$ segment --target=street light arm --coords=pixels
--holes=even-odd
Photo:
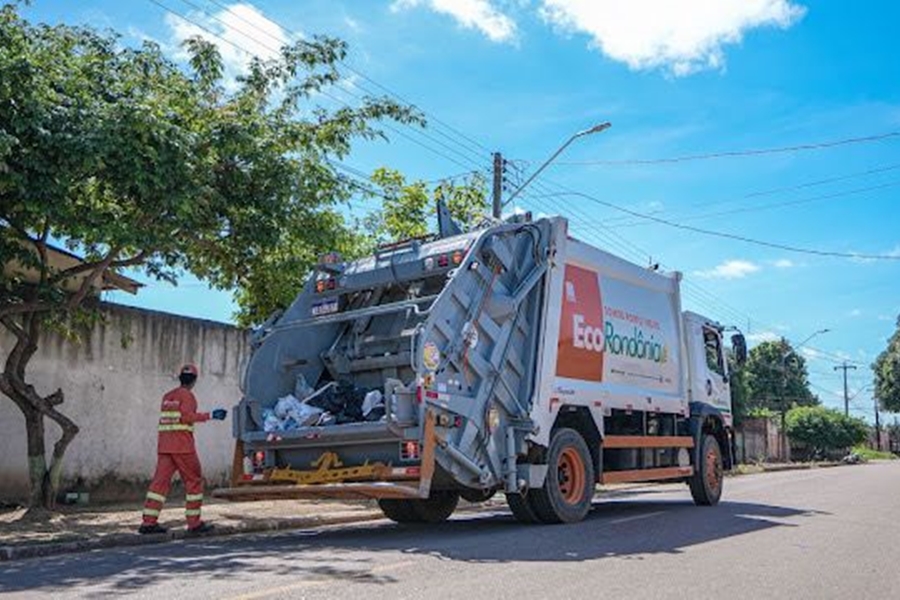
[[[601,132],[611,127],[611,123],[606,122],[578,132],[573,135],[548,158],[522,185],[517,188],[503,204],[504,207],[515,198],[559,155],[577,138]]]

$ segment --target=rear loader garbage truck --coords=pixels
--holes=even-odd
[[[663,273],[641,267],[568,236],[566,219],[518,217],[464,234],[441,213],[441,235],[381,247],[373,256],[345,263],[335,254],[324,256],[291,306],[256,332],[242,382],[243,397],[234,412],[235,458],[231,485],[213,494],[234,501],[285,498],[375,498],[386,516],[397,522],[439,522],[450,517],[461,497],[474,503],[501,491],[518,520],[534,523],[576,522],[587,516],[597,484],[661,481],[686,483],[696,504],[715,505],[722,495],[723,474],[734,462],[729,372],[720,324],[681,308],[680,273]],[[747,354],[744,338],[738,332],[730,340],[739,364]]]

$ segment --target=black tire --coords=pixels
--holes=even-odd
[[[529,504],[539,519],[545,523],[571,523],[583,520],[590,510],[595,487],[595,474],[591,454],[582,436],[574,429],[562,428],[553,433],[546,456],[546,462],[548,469],[544,484],[541,488],[530,490],[528,496]]]
[[[515,518],[520,522],[524,524],[532,524],[541,522],[531,505],[529,501],[529,496],[520,494],[506,493],[506,500],[509,507]]]
[[[689,482],[690,492],[696,505],[712,506],[717,504],[721,498],[724,480],[723,462],[720,444],[712,434],[705,434],[702,439],[698,462],[695,466],[694,473]]]
[[[495,494],[497,490],[491,489],[486,490],[471,488],[461,488],[459,492],[460,497],[470,503],[476,503],[485,502],[491,499]]]
[[[379,499],[378,502],[379,507],[386,517],[398,523],[410,523],[421,522],[422,520],[415,508],[412,500],[402,499]]]
[[[454,491],[439,491],[432,491],[430,497],[425,499],[410,500],[413,509],[419,518],[419,521],[431,524],[436,524],[445,521],[452,515],[458,504],[460,496],[458,492]]]

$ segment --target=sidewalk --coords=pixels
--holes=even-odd
[[[36,522],[23,519],[25,509],[0,512],[0,561],[118,546],[160,543],[186,537],[182,502],[175,500],[163,510],[160,523],[169,529],[168,534],[143,536],[136,533],[141,521],[141,504],[119,506],[75,507],[63,506],[49,522]],[[203,520],[215,524],[212,536],[306,528],[384,518],[374,501],[265,501],[232,503],[210,500],[203,508]]]

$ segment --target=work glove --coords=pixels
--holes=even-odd
[[[227,410],[219,408],[212,411],[211,415],[212,419],[219,420],[225,420],[227,415]]]

